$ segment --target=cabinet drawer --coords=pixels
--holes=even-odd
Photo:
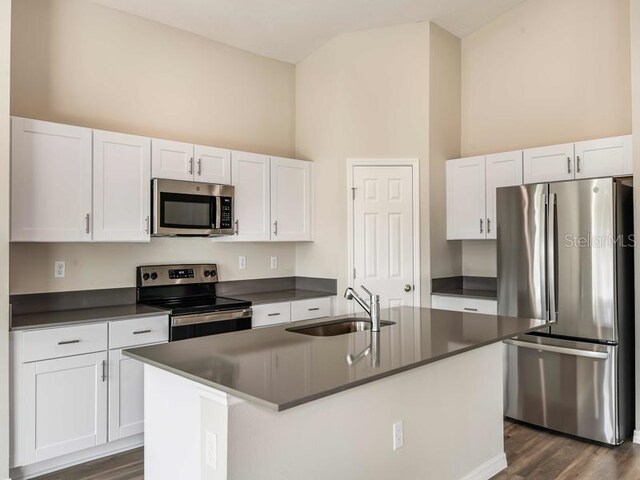
[[[458,297],[435,295],[431,295],[432,304],[432,308],[435,309],[486,314],[497,314],[497,301],[490,299],[481,299],[462,297]]]
[[[253,306],[252,327],[258,327],[267,326],[285,323],[289,323],[291,319],[291,302],[281,302],[283,303],[278,303],[259,305]]]
[[[129,320],[125,320],[109,322],[109,349],[131,347],[133,346],[168,341],[169,337],[169,320],[167,315],[159,315],[150,317],[136,318]]]
[[[317,298],[305,300],[300,300],[291,302],[291,321],[298,321],[322,317],[329,316],[331,313],[331,297],[325,297],[323,298]]]
[[[86,325],[35,330],[25,332],[23,336],[23,362],[30,362],[39,360],[70,356],[107,350],[107,323],[102,323]]]

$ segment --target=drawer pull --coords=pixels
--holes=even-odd
[[[148,329],[144,330],[134,331],[133,334],[135,335],[142,334],[151,333],[152,330]]]
[[[279,313],[271,313],[266,316],[278,316],[281,314]]]
[[[479,310],[476,308],[472,308],[464,307],[463,309],[466,311],[472,311],[476,312]]]
[[[80,343],[80,340],[76,340],[78,339],[74,340],[62,341],[58,342],[58,345],[62,345],[75,344]]]
[[[317,311],[321,309],[319,307],[315,307],[313,308],[309,308],[308,311]]]

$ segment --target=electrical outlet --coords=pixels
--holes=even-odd
[[[216,470],[217,468],[217,436],[213,433],[207,430],[206,433],[206,453],[205,451],[207,465]]]
[[[278,267],[278,257],[276,256],[271,256],[270,265],[271,269],[277,269]]]
[[[55,278],[64,278],[65,276],[65,261],[55,261],[54,264],[54,274]]]
[[[247,261],[246,256],[239,256],[239,269],[241,270],[245,270],[247,266]]]
[[[403,423],[404,422],[400,421],[393,424],[393,449],[394,451],[398,449],[403,447],[404,440],[403,439]]]

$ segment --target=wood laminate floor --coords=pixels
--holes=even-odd
[[[505,449],[509,465],[506,470],[495,476],[492,480],[636,480],[640,479],[640,446],[629,441],[618,447],[610,447],[584,441],[506,420],[505,425]],[[36,480],[143,480],[143,451],[142,448],[73,467],[51,474],[39,477]]]

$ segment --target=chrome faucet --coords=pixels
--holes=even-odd
[[[371,341],[369,345],[357,355],[349,354],[346,357],[346,361],[349,366],[353,366],[362,359],[370,355],[371,357],[371,366],[375,368],[380,366],[380,357],[379,353],[380,349],[380,332],[371,331]]]
[[[365,311],[369,316],[372,325],[370,329],[374,332],[380,332],[380,296],[377,294],[373,294],[362,285],[361,287],[369,296],[369,301],[368,303],[361,297],[357,293],[353,288],[349,287],[344,291],[344,297],[348,300],[355,300]]]

